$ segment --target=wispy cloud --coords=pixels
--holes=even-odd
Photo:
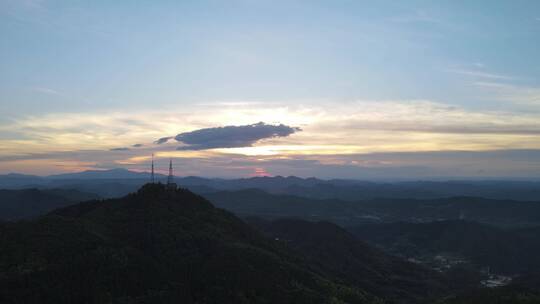
[[[458,74],[477,78],[493,79],[498,80],[512,80],[515,78],[508,76],[499,74],[491,73],[480,70],[458,69],[445,69],[446,72]]]
[[[162,144],[166,143],[170,140],[174,138],[173,136],[169,136],[167,137],[163,137],[158,139],[154,141],[154,143],[159,145]]]
[[[131,149],[127,147],[120,147],[118,148],[112,148],[108,150],[110,151],[128,151]]]
[[[540,114],[536,112],[518,113],[495,111],[476,111],[438,102],[417,100],[355,101],[305,106],[252,106],[229,108],[195,108],[184,111],[125,113],[62,113],[21,118],[8,125],[0,125],[0,132],[9,131],[20,136],[0,139],[0,163],[16,163],[54,159],[61,161],[93,162],[105,166],[132,166],[148,160],[145,157],[153,153],[160,157],[175,157],[197,159],[201,162],[223,161],[228,158],[239,156],[265,160],[325,155],[326,162],[348,155],[368,153],[458,150],[477,151],[500,149],[540,149]],[[179,144],[152,144],[153,140],[164,134],[178,134],[177,139],[182,145],[182,151],[174,151]],[[284,122],[272,124],[249,124],[253,119]],[[236,126],[217,128],[216,125],[230,126],[230,122],[237,122]],[[301,132],[291,125],[303,128]],[[500,89],[501,84],[494,87]]]
[[[540,105],[540,87],[533,87],[521,85],[505,84],[505,83],[485,81],[478,81],[473,84],[478,87],[483,88],[492,94],[492,98],[494,99],[512,102],[514,103],[526,105],[532,105],[536,106]]]
[[[540,87],[528,86],[522,83],[529,79],[523,77],[519,77],[500,74],[487,71],[484,65],[473,64],[474,68],[452,68],[444,69],[445,72],[462,75],[471,78],[470,84],[483,90],[490,99],[510,102],[523,105],[540,105]]]
[[[59,6],[52,8],[51,1],[41,0],[5,0],[0,2],[0,14],[4,13],[12,19],[21,24],[25,24],[50,30],[53,33],[61,33],[66,34],[81,35],[81,33],[90,34],[100,37],[107,37],[111,36],[111,32],[102,25],[102,22],[90,22],[95,16],[83,9],[73,9],[75,6],[70,6],[72,9],[67,9]]]
[[[173,157],[177,173],[183,176],[194,175],[216,177],[230,177],[251,176],[258,173],[273,175],[295,175],[305,177],[316,176],[324,178],[395,179],[411,179],[441,177],[466,177],[470,178],[505,177],[538,178],[540,174],[540,150],[514,150],[456,151],[397,152],[383,153],[369,153],[338,155],[310,154],[275,158],[271,157],[249,156],[238,154],[223,154],[215,153],[205,156],[177,156],[161,153],[156,154],[156,168],[164,173],[169,157]],[[24,164],[35,166],[50,166],[47,172],[51,172],[50,165],[55,165],[57,171],[69,171],[87,169],[108,169],[121,166],[130,169],[148,171],[150,157],[132,157],[119,162],[106,153],[101,151],[77,151],[52,154],[12,158],[7,162],[0,156],[0,172],[15,168],[24,168]],[[87,161],[93,157],[94,161]]]
[[[36,92],[50,95],[63,96],[59,91],[50,88],[44,87],[33,87],[30,89],[34,92]]]

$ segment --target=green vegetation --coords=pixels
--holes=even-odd
[[[329,278],[275,242],[264,237],[230,213],[213,207],[208,201],[186,190],[169,191],[161,184],[148,184],[136,193],[120,199],[87,202],[61,209],[33,221],[3,224],[0,229],[0,303],[240,303],[378,303],[378,299],[342,281]]]
[[[364,243],[343,229],[331,223],[325,222],[311,222],[293,219],[286,219],[269,222],[263,220],[251,218],[249,222],[271,237],[278,239],[296,252],[305,257],[310,264],[317,266],[335,277],[342,278],[369,292],[394,303],[414,303],[443,296],[459,289],[454,287],[450,288],[450,282],[441,274],[426,268],[386,254]]]
[[[459,272],[444,275],[385,253],[361,241],[340,227],[326,222],[317,223],[291,219],[272,222],[251,219],[249,225],[227,211],[216,208],[207,200],[185,189],[171,190],[160,184],[147,184],[137,192],[119,199],[93,200],[62,208],[32,220],[0,223],[0,303],[289,303],[438,303],[447,304],[470,303],[535,303],[538,299],[538,281],[526,279],[501,288],[491,289],[478,289],[474,287],[477,282]],[[483,238],[490,242],[491,228],[476,229],[474,225],[464,230],[451,230],[447,233],[436,233],[445,229],[430,229],[429,237],[460,235],[475,236],[474,231],[480,231]],[[534,240],[538,235],[534,229],[520,229],[523,239]],[[77,193],[71,193],[73,199],[77,199]]]

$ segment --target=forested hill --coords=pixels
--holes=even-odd
[[[463,258],[480,267],[489,267],[493,272],[511,275],[522,274],[531,272],[540,273],[540,227],[516,229],[505,229],[462,220],[449,220],[426,223],[408,223],[398,222],[394,223],[362,225],[347,228],[357,237],[379,247],[383,248],[389,253],[409,258],[430,257],[449,254]]]
[[[20,190],[0,190],[0,220],[17,220],[35,217],[46,213],[58,208],[78,203],[79,202],[98,198],[97,195],[69,189],[24,189]]]
[[[291,253],[277,242],[264,237],[232,214],[212,206],[210,202],[186,190],[169,191],[161,184],[147,184],[136,193],[120,199],[87,202],[61,209],[32,221],[1,224],[0,232],[0,303],[242,303],[371,303],[379,300],[339,279],[331,279],[323,273],[311,267],[300,257]]]
[[[452,281],[419,265],[415,265],[385,254],[360,241],[338,226],[328,223],[313,223],[295,220],[284,220],[273,223],[255,224],[259,229],[254,228],[227,211],[216,208],[206,199],[185,189],[169,190],[163,184],[147,184],[136,192],[119,199],[93,200],[62,208],[32,220],[0,223],[0,303],[282,303],[428,303],[460,294],[461,282]]]
[[[225,191],[203,194],[219,207],[229,210],[241,216],[254,216],[271,219],[289,217],[296,217],[305,219],[330,221],[343,226],[351,226],[368,223],[385,223],[402,221],[407,222],[427,222],[443,220],[454,220],[462,218],[473,221],[507,227],[523,227],[540,225],[540,202],[527,202],[507,200],[496,200],[473,197],[457,197],[438,199],[376,199],[353,202],[333,199],[316,199],[287,195],[275,195],[259,190],[252,189],[237,191]]]
[[[416,303],[430,297],[434,298],[445,294],[452,290],[469,287],[457,282],[452,282],[441,274],[429,269],[386,254],[370,246],[338,226],[328,222],[312,222],[296,219],[283,219],[270,222],[257,218],[249,218],[247,221],[266,234],[283,242],[290,248],[304,256],[312,264],[324,268],[327,272],[332,273],[339,277],[344,278],[365,290],[387,300],[397,303]]]

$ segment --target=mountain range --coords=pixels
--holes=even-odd
[[[273,194],[282,194],[299,196],[318,199],[337,199],[351,201],[380,198],[410,198],[425,199],[462,196],[468,196],[498,199],[507,199],[540,201],[540,181],[466,181],[440,181],[394,182],[386,181],[374,182],[338,179],[326,180],[315,178],[301,178],[292,176],[258,177],[234,179],[206,178],[189,176],[187,177],[175,177],[177,183],[183,186],[198,192],[207,192],[223,190],[232,191],[250,189],[260,189]],[[14,174],[0,175],[0,189],[41,188],[68,188],[95,193],[103,197],[119,197],[134,191],[150,180],[150,174],[146,172],[138,172],[121,169],[94,170],[41,177],[37,176]],[[166,177],[157,173],[155,178],[159,181],[165,181]]]
[[[388,302],[399,295],[405,301],[426,299],[449,292],[441,276],[425,268],[390,257],[354,239],[351,235],[332,224],[323,224],[311,234],[311,242],[323,237],[354,250],[350,258],[356,270],[362,270],[361,275],[349,276],[353,271],[342,272],[347,263],[336,264],[333,260],[324,258],[326,250],[329,258],[339,258],[342,249],[319,247],[320,256],[301,254],[310,246],[305,241],[291,247],[305,250],[292,250],[288,245],[262,234],[227,211],[215,208],[209,201],[187,190],[171,190],[160,184],[148,184],[135,193],[122,198],[90,201],[59,209],[37,219],[0,225],[0,303],[171,303],[180,301],[184,303],[381,303],[386,293],[377,291],[389,290]],[[284,230],[303,230],[308,223],[298,223],[296,228]],[[395,281],[402,285],[394,287]]]
[[[419,223],[446,220],[456,220],[461,219],[508,228],[531,227],[540,225],[540,202],[528,201],[500,200],[471,197],[455,197],[432,199],[404,199],[386,198],[352,201],[333,199],[317,199],[291,195],[272,194],[260,189],[251,189],[228,191],[219,191],[203,186],[191,186],[190,190],[211,200],[216,206],[229,210],[242,217],[255,216],[267,219],[294,217],[312,221],[319,220],[332,222],[345,227],[373,223],[383,223],[402,222]],[[95,183],[76,180],[64,188],[50,188],[10,190],[0,190],[0,219],[11,220],[27,218],[43,214],[53,209],[93,198],[105,198],[114,193],[115,197],[126,191],[136,192],[138,187],[136,183],[128,184],[113,182]]]
[[[510,229],[506,229],[464,220],[447,220],[424,223],[409,223],[401,222],[363,225],[346,228],[355,236],[394,255],[409,259],[421,260],[432,264],[438,259],[452,258],[462,263],[470,264],[478,269],[487,268],[490,272],[511,275],[533,273],[540,273],[540,227]]]
[[[295,217],[310,220],[321,220],[330,221],[343,226],[351,226],[369,223],[412,222],[427,222],[445,220],[465,219],[505,227],[524,227],[540,225],[540,202],[489,199],[474,197],[454,197],[434,199],[376,199],[353,201],[348,201],[336,199],[315,199],[297,196],[272,194],[256,189],[251,190],[225,191],[206,193],[202,195],[213,201],[217,206],[232,211],[241,216],[256,216],[271,219],[287,217]]]
[[[95,199],[58,208],[46,214],[21,221],[0,222],[0,303],[327,303],[470,303],[471,298],[480,303],[495,303],[491,300],[510,299],[508,303],[534,303],[540,294],[532,279],[520,274],[510,285],[493,289],[479,288],[480,281],[474,272],[433,270],[426,264],[407,261],[401,250],[416,250],[429,254],[436,254],[440,248],[474,258],[475,252],[486,253],[483,247],[474,247],[474,242],[484,238],[487,251],[518,246],[521,240],[535,245],[538,232],[531,228],[520,228],[519,240],[501,229],[463,221],[429,223],[440,227],[407,223],[397,228],[384,223],[343,228],[329,222],[286,218],[271,220],[251,217],[239,218],[228,211],[214,207],[208,199],[182,188],[173,190],[161,184],[146,184],[135,192],[119,198],[109,199]],[[59,198],[84,199],[80,192],[37,190],[8,190],[24,197],[27,192],[47,197],[55,193]],[[272,198],[281,197],[256,190],[237,192],[247,197],[251,195],[256,205],[269,203],[258,201],[258,191]],[[513,251],[501,250],[500,255],[512,257]],[[317,200],[295,197],[306,204]],[[487,255],[486,262],[499,261]],[[398,247],[403,242],[411,246]]]
[[[99,198],[94,194],[82,192],[76,190],[64,189],[22,189],[20,190],[0,190],[0,220],[7,220],[9,221],[32,218],[47,213],[55,209],[75,204],[79,202]]]

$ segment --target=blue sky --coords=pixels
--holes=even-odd
[[[146,159],[142,155],[164,147],[150,146],[155,139],[205,128],[233,125],[249,125],[261,122],[302,128],[302,132],[281,138],[263,139],[252,147],[206,151],[208,159],[265,156],[267,161],[283,158],[302,159],[313,157],[323,169],[312,168],[312,175],[327,171],[323,159],[331,158],[332,165],[351,166],[346,160],[355,155],[360,164],[367,154],[453,151],[536,150],[540,145],[540,1],[114,1],[94,1],[2,0],[0,4],[0,141],[0,170],[43,174],[65,170],[121,166],[129,163],[133,169],[141,169]],[[139,143],[146,143],[144,150],[103,156],[101,152],[77,157],[63,155],[81,150],[103,151]],[[251,167],[239,173],[222,164],[211,168],[225,176],[250,174]],[[495,171],[498,176],[519,174],[516,164],[509,164]],[[202,155],[173,154],[160,150],[164,157],[172,156],[187,160]],[[459,158],[448,158],[448,173],[461,164]],[[254,167],[261,165],[272,175],[278,169],[270,164],[258,164],[251,159]],[[36,153],[51,157],[37,163]],[[397,158],[395,167],[405,167],[418,164],[402,164]],[[537,168],[527,176],[540,176]]]

